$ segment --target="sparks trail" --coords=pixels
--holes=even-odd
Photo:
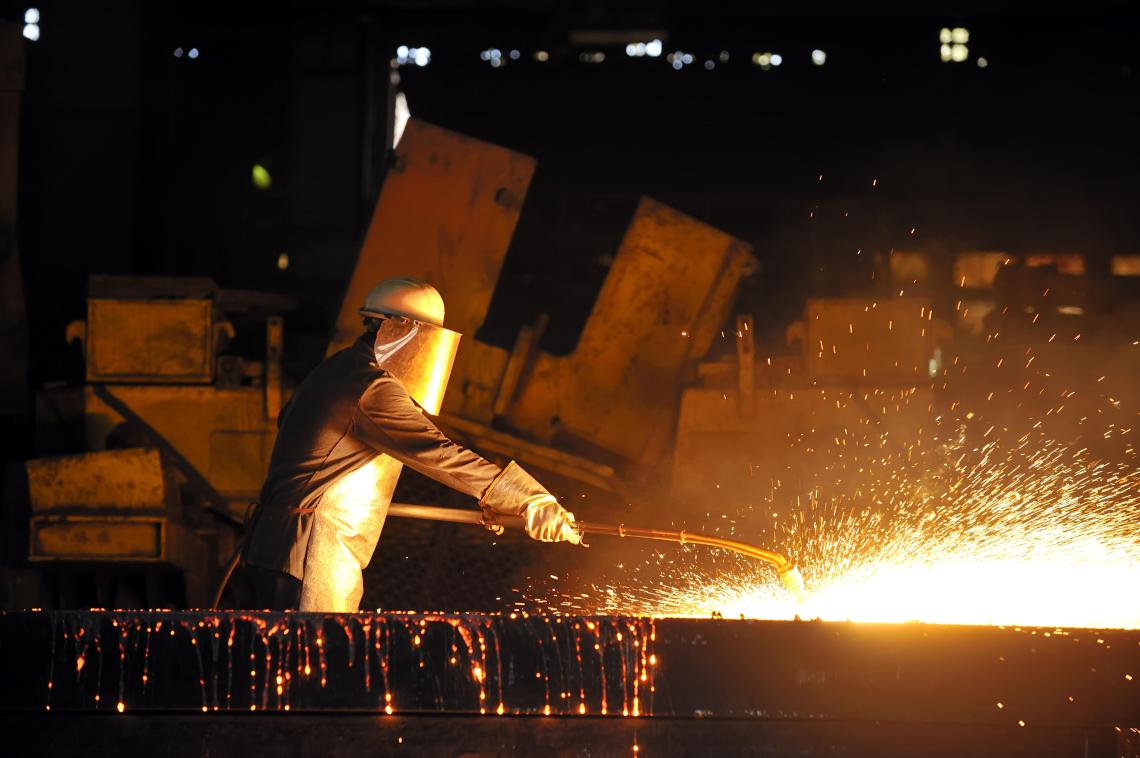
[[[940,452],[946,464],[937,470],[928,460],[890,454],[879,458],[875,477],[857,487],[859,508],[846,496],[825,497],[813,491],[807,506],[779,525],[785,550],[801,559],[809,594],[803,606],[794,605],[768,575],[745,562],[724,555],[712,565],[698,565],[694,556],[653,554],[645,573],[661,572],[667,579],[634,587],[616,583],[594,586],[589,602],[575,596],[570,612],[620,613],[635,610],[657,616],[709,616],[761,618],[813,618],[859,621],[1045,625],[1140,628],[1140,607],[1121,600],[1120,587],[1140,586],[1140,475],[1130,467],[1094,461],[1082,452],[1058,443],[1037,443],[1024,438],[1010,448],[995,440],[976,448],[949,447]]]
[[[46,709],[103,708],[124,712],[152,707],[154,703],[206,712],[228,710],[277,711],[333,707],[370,710],[390,714],[400,711],[464,711],[489,715],[529,713],[607,715],[610,703],[621,703],[623,713],[651,714],[654,667],[646,662],[655,634],[651,619],[589,619],[571,623],[566,619],[515,613],[504,615],[396,613],[323,614],[253,612],[65,611],[45,614],[51,627],[43,705]],[[75,672],[61,679],[59,671]]]

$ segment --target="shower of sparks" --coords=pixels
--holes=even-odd
[[[1130,435],[1136,419],[1131,362],[1113,366],[1121,376],[1113,391],[1101,365],[1102,352],[1076,353],[1063,345],[1086,345],[1077,329],[1057,340],[1058,324],[1038,323],[1039,308],[999,319],[1000,329],[1021,330],[1014,341],[995,328],[971,357],[951,354],[927,389],[855,390],[800,388],[793,395],[817,394],[841,421],[814,416],[813,425],[841,424],[848,406],[862,417],[853,428],[808,430],[789,436],[788,477],[764,496],[740,492],[722,497],[723,511],[711,504],[704,522],[685,526],[776,549],[794,558],[806,578],[807,596],[799,605],[781,588],[770,568],[740,557],[696,547],[656,548],[647,559],[625,558],[586,590],[532,587],[531,599],[564,612],[643,613],[657,616],[726,617],[997,625],[1140,628],[1140,605],[1132,588],[1140,586],[1140,469]],[[1110,344],[1117,361],[1135,361],[1136,342]],[[771,520],[760,524],[763,511],[770,511]]]
[[[1127,588],[1140,586],[1140,481],[1135,470],[1090,462],[1062,445],[1031,446],[1025,439],[1020,446],[1006,452],[995,442],[967,454],[952,450],[953,468],[934,480],[911,478],[914,467],[886,457],[884,470],[893,472],[863,493],[874,506],[853,512],[841,502],[813,502],[783,528],[782,549],[796,558],[807,579],[808,598],[798,606],[774,580],[769,569],[737,557],[718,556],[713,567],[701,563],[693,547],[682,560],[658,551],[653,558],[667,578],[661,581],[595,587],[584,607],[608,613],[640,612],[660,616],[721,616],[769,619],[814,618],[837,621],[896,622],[1140,628],[1140,609]]]

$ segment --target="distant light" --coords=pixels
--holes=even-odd
[[[979,57],[976,62],[979,68],[986,68],[988,65],[988,60],[984,57]]]
[[[969,56],[969,51],[966,45],[971,37],[967,28],[961,27],[948,28],[943,26],[939,31],[940,53],[941,62],[951,62],[960,63],[966,61]],[[979,64],[983,69],[986,65]]]
[[[251,170],[251,177],[252,183],[257,189],[266,190],[272,186],[272,179],[268,170],[262,164],[254,164]]]
[[[1077,306],[1061,306],[1057,308],[1058,314],[1075,316],[1084,314],[1084,310],[1083,307]]]
[[[34,7],[26,9],[24,16],[24,20],[25,24],[39,24],[40,20],[40,13],[38,9]]]
[[[512,60],[519,60],[521,54],[518,49],[512,49],[509,53],[509,58]]]
[[[397,49],[397,58],[401,60],[401,62],[407,59],[410,51],[408,45],[400,45]]]
[[[579,56],[579,60],[584,63],[591,63],[595,64],[604,62],[605,58],[604,52],[598,51],[593,51],[591,52],[582,52]]]
[[[633,43],[628,43],[625,49],[627,57],[633,57],[637,56],[637,46]]]
[[[684,64],[688,65],[693,62],[693,57],[690,53],[685,53],[681,56]]]
[[[22,36],[31,41],[38,41],[40,38],[40,28],[38,24],[32,23],[30,24],[26,24],[23,28]]]
[[[826,62],[827,56],[826,52],[820,49],[814,49],[811,54],[811,59],[814,65],[819,66],[823,66]]]
[[[714,69],[716,64],[713,60],[709,59],[704,62],[704,68],[710,71]]]
[[[676,70],[681,70],[684,64],[680,58],[674,58],[671,65]]]
[[[289,255],[283,252],[278,255],[277,261],[277,268],[282,271],[286,270],[289,266],[290,262]]]
[[[661,39],[654,39],[646,44],[646,54],[651,57],[658,57],[662,54],[663,48]]]
[[[719,54],[718,58],[721,63],[727,63],[730,58],[730,53],[726,50],[722,50]]]
[[[490,60],[490,49],[486,49],[480,52],[480,59],[484,61]]]
[[[539,62],[547,62],[549,59],[549,53],[544,50],[539,50],[534,53],[534,59]]]
[[[493,68],[497,68],[503,65],[501,58],[493,58],[490,60],[490,64]]]
[[[192,48],[188,51],[188,57],[192,59],[197,59],[199,56],[199,51],[196,47]]]
[[[431,59],[431,52],[429,48],[425,47],[416,48],[413,57],[417,66],[423,67],[429,64]]]
[[[174,57],[178,58],[182,58],[184,54],[183,48],[177,46],[173,52]]]
[[[781,65],[782,61],[782,55],[774,53],[771,56],[771,66],[777,66]]]
[[[769,69],[773,64],[773,55],[769,52],[758,52],[753,54],[752,59],[753,63],[765,70]]]

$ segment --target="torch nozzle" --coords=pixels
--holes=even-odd
[[[798,567],[793,563],[786,567],[778,570],[778,575],[782,584],[795,599],[797,603],[802,603],[805,598],[806,591],[804,579]]]

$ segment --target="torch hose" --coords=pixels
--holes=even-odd
[[[681,544],[695,544],[721,548],[769,563],[775,567],[778,576],[785,588],[799,600],[803,598],[805,587],[803,578],[794,561],[777,552],[753,545],[712,535],[681,530],[663,530],[593,522],[577,521],[576,526],[580,535],[595,534],[665,541]],[[484,515],[480,511],[398,503],[391,503],[387,515],[395,517],[478,525],[485,525]],[[497,516],[494,523],[503,527],[520,528],[524,527],[524,519],[516,516]]]

